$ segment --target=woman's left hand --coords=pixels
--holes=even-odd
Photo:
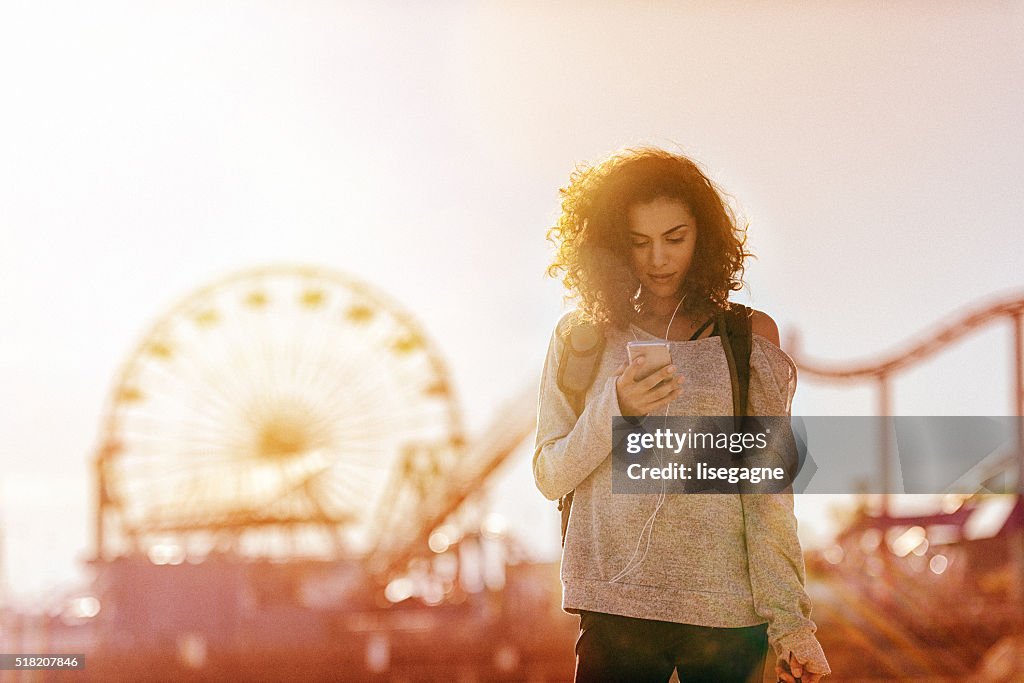
[[[823,674],[810,671],[805,668],[805,664],[801,662],[790,652],[789,661],[780,658],[777,662],[775,668],[778,680],[788,683],[818,683],[822,680]]]

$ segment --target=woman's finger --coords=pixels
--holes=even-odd
[[[787,672],[778,665],[776,665],[775,670],[778,681],[783,681],[786,683],[795,683],[795,679]]]
[[[791,666],[785,659],[779,659],[776,661],[775,670],[778,681],[783,681],[786,683],[796,683],[796,679],[791,671]]]
[[[791,674],[796,678],[801,678],[803,673],[803,666],[799,660],[790,652],[789,662]]]
[[[647,400],[659,403],[664,403],[667,398],[669,402],[679,395],[683,381],[682,375],[675,378],[663,380],[661,384],[645,393]]]
[[[685,381],[684,377],[682,375],[678,375],[674,378],[665,382],[665,386],[661,388],[664,396],[672,395],[676,396],[682,391],[682,386]]]
[[[636,383],[636,373],[642,368],[645,358],[641,356],[632,362],[626,363],[626,367],[622,375],[623,379],[631,383]]]
[[[649,414],[653,413],[663,408],[673,402],[681,394],[681,388],[677,386],[673,386],[667,390],[667,394],[649,405],[646,409],[646,413]]]
[[[650,411],[656,410],[665,407],[676,399],[680,392],[679,387],[673,382],[663,389],[659,388],[654,394],[649,397],[652,402],[651,404]]]
[[[660,383],[669,379],[675,374],[676,368],[674,365],[669,365],[658,370],[638,383],[641,389],[645,391],[649,391]]]

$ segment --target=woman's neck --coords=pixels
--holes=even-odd
[[[660,297],[656,298],[652,298],[645,302],[645,312],[644,317],[654,320],[662,320],[667,322],[672,315],[677,311],[682,312],[683,308],[679,299],[664,298]]]

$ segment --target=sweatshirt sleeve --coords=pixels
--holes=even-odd
[[[775,494],[747,494],[741,496],[744,513],[745,533],[752,593],[756,612],[768,621],[768,639],[778,658],[788,659],[791,652],[810,672],[825,674],[832,673],[821,647],[815,636],[816,624],[810,619],[811,603],[805,589],[805,570],[802,551],[797,534],[797,522],[793,510],[793,493],[786,492]],[[796,382],[796,367],[788,356],[768,341],[755,337],[751,358],[751,376],[749,413],[755,415],[789,415]]]
[[[569,400],[559,388],[557,381],[558,362],[564,342],[559,332],[567,318],[563,318],[552,335],[542,373],[538,404],[538,423],[533,465],[533,473],[537,487],[547,499],[556,500],[573,490],[597,468],[612,453],[611,418],[619,413],[615,381],[616,377],[612,376],[591,388],[591,395],[578,419]]]

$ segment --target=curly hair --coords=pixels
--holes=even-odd
[[[744,259],[751,255],[746,249],[746,226],[739,226],[733,212],[716,186],[694,162],[687,157],[656,148],[632,148],[618,152],[596,165],[579,164],[571,175],[569,184],[561,190],[561,214],[556,224],[547,231],[547,239],[555,245],[557,255],[547,270],[548,276],[561,278],[571,297],[579,300],[579,312],[583,319],[624,329],[644,308],[644,298],[629,259],[628,216],[631,208],[663,197],[683,201],[695,217],[698,228],[694,259],[678,293],[686,296],[683,309],[689,316],[708,315],[727,306],[729,292],[743,288]]]

